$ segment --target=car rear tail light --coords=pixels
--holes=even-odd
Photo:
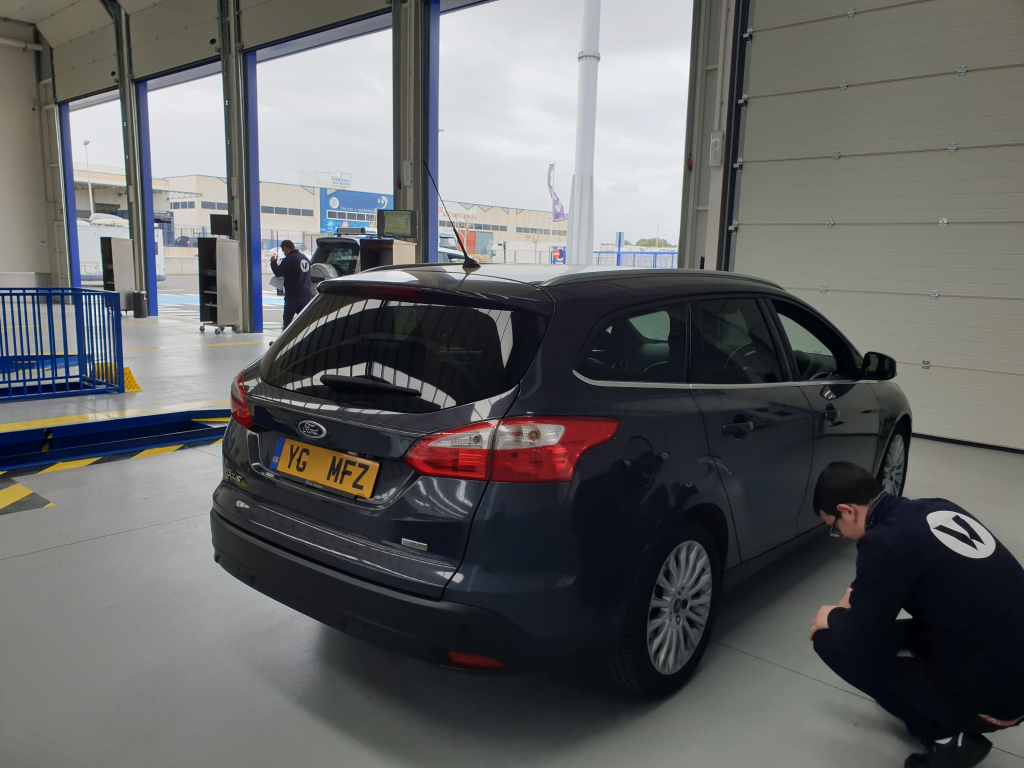
[[[574,417],[518,417],[499,421],[480,422],[426,436],[415,443],[406,454],[404,462],[422,475],[506,482],[555,482],[571,480],[579,459],[586,451],[611,439],[618,429],[619,420],[608,418]]]
[[[611,439],[618,429],[619,420],[607,418],[551,417],[553,418],[525,417],[502,420],[496,432],[490,475],[490,480],[504,482],[551,482],[571,480],[578,461],[584,452]]]
[[[447,653],[450,663],[454,666],[466,668],[483,669],[502,669],[506,668],[506,664],[498,660],[489,657],[472,654],[453,651],[448,651]]]
[[[254,425],[254,420],[247,400],[243,383],[243,375],[241,371],[232,383],[230,390],[231,417],[243,427],[249,428]]]
[[[476,423],[428,435],[414,443],[404,458],[404,462],[419,473],[425,475],[480,480],[486,480],[487,476],[491,443],[494,430],[498,424],[497,420]]]

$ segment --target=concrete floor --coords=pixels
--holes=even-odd
[[[0,766],[7,768],[190,766],[623,766],[899,766],[915,745],[898,722],[836,678],[818,661],[806,637],[816,607],[839,599],[853,576],[854,547],[823,538],[729,593],[709,654],[688,686],[667,701],[640,704],[608,688],[586,667],[571,666],[554,674],[507,678],[480,677],[436,669],[359,642],[279,605],[233,579],[213,563],[207,518],[210,494],[219,478],[218,448],[206,447],[152,457],[26,477],[22,482],[55,503],[51,508],[0,516]],[[1019,503],[1024,456],[922,440],[913,441],[907,495],[948,497],[970,508],[1017,556],[1024,556],[1024,534]],[[1024,768],[1024,728],[998,733],[987,766]]]

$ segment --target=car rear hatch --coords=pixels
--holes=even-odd
[[[516,397],[518,385],[537,353],[554,305],[544,289],[512,280],[467,276],[460,270],[418,268],[407,270],[380,270],[322,283],[319,295],[268,351],[247,394],[257,429],[249,434],[250,461],[258,460],[250,490],[283,516],[264,515],[260,525],[280,530],[292,547],[327,564],[386,585],[438,598],[462,559],[474,513],[486,487],[486,481],[421,476],[401,460],[411,445],[421,436],[504,415]]]

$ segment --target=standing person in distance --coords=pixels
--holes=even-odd
[[[813,507],[835,536],[857,541],[856,578],[839,605],[821,606],[810,629],[815,651],[838,676],[876,700],[887,711],[903,720],[911,734],[923,742],[925,750],[907,757],[905,768],[972,768],[986,757],[992,745],[982,734],[1018,725],[1024,720],[1024,570],[1010,552],[971,513],[944,499],[909,499],[886,494],[869,471],[848,462],[833,462],[822,472],[815,489]],[[904,608],[913,618],[896,618]]]
[[[284,280],[284,308],[282,330],[286,329],[292,320],[309,302],[314,297],[310,276],[310,261],[296,248],[291,240],[283,240],[279,246],[285,255],[279,264],[276,253],[271,259],[270,263],[274,275]]]

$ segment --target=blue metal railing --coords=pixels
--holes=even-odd
[[[78,288],[0,288],[0,402],[84,394],[121,393],[125,392],[121,326],[120,297],[118,293]]]

